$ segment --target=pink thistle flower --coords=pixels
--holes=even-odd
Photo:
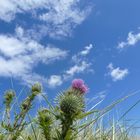
[[[83,93],[86,93],[88,91],[88,87],[87,87],[82,79],[74,79],[72,82],[72,88],[75,89],[79,90]]]

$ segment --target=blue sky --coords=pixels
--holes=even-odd
[[[6,89],[14,87],[18,94],[21,88],[29,84],[30,85],[37,81],[41,82],[44,87],[44,93],[45,91],[51,100],[60,90],[68,88],[74,78],[83,78],[90,89],[86,96],[89,99],[106,97],[101,107],[103,107],[115,100],[128,94],[139,90],[140,76],[140,54],[139,56],[140,48],[140,21],[139,16],[140,10],[139,6],[140,2],[139,0],[116,0],[103,0],[105,1],[97,0],[90,1],[88,0],[56,0],[52,1],[46,0],[32,0],[28,1],[22,0],[18,1],[12,0],[1,0],[0,5],[0,91],[2,96]],[[118,106],[118,110],[121,114],[132,105],[140,98],[139,93]],[[133,112],[128,114],[129,117],[138,119],[140,116],[138,112],[140,105],[132,111]],[[98,101],[94,99],[90,106],[94,105]],[[20,98],[24,98],[27,94],[23,93]],[[11,83],[12,80],[13,86]]]

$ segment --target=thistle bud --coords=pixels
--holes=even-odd
[[[26,100],[25,98],[25,100],[21,105],[22,110],[26,110],[31,107],[31,101],[29,97],[28,96]]]
[[[42,87],[40,83],[37,83],[33,85],[31,89],[32,93],[36,93],[37,94],[41,93]]]
[[[5,101],[3,102],[7,105],[5,106],[10,106],[11,103],[15,95],[15,92],[13,90],[9,90],[5,92],[5,97],[4,95]]]

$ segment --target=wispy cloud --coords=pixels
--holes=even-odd
[[[92,65],[91,60],[90,62],[87,58],[87,56],[90,52],[93,47],[93,45],[91,44],[87,46],[85,46],[83,50],[74,55],[73,54],[72,61],[73,65],[71,66],[66,70],[61,73],[61,75],[57,74],[58,75],[51,75],[47,82],[48,86],[52,87],[53,88],[57,86],[59,86],[64,82],[70,79],[76,75],[80,74],[85,73],[93,72],[93,69],[91,67]]]
[[[15,19],[17,14],[29,14],[32,19],[36,21],[39,21],[38,24],[33,22],[34,27],[28,30],[30,34],[30,35],[37,36],[37,38],[41,35],[49,35],[50,37],[57,38],[63,36],[63,37],[71,35],[71,33],[72,29],[83,22],[90,12],[91,10],[91,6],[87,6],[87,7],[81,9],[80,6],[80,0],[51,0],[53,1],[47,0],[1,0],[0,3],[0,19],[6,21],[6,22],[10,22]]]
[[[0,18],[5,21],[9,22],[14,19],[16,18],[16,14],[18,13],[22,13],[29,12],[32,10],[37,9],[40,7],[40,8],[44,5],[42,4],[46,5],[45,4],[47,5],[49,2],[45,0],[29,0],[31,1],[25,0],[17,0],[19,1],[13,0],[1,0],[0,3]]]
[[[75,75],[76,74],[84,72],[88,69],[89,69],[91,65],[92,64],[85,61],[80,62],[82,63],[76,64],[73,66],[69,68],[71,69],[66,70],[65,75],[65,77],[71,77]]]
[[[81,5],[81,0],[52,0],[54,1],[46,0],[0,0],[0,19],[10,24],[14,24],[19,25],[20,23],[22,27],[16,27],[16,34],[0,34],[0,65],[4,65],[0,70],[0,77],[13,77],[21,80],[26,83],[31,83],[37,80],[47,82],[50,86],[54,87],[62,84],[66,76],[74,76],[74,75],[85,71],[90,67],[91,63],[85,60],[85,56],[89,54],[93,46],[91,44],[88,46],[76,56],[79,60],[76,62],[73,61],[73,65],[67,70],[63,71],[62,75],[53,74],[48,77],[45,77],[35,72],[34,69],[36,67],[41,63],[46,65],[53,61],[54,61],[67,57],[67,51],[58,48],[52,45],[47,44],[46,46],[39,43],[38,40],[45,36],[48,36],[54,38],[58,38],[70,36],[72,32],[75,27],[83,22],[89,14],[93,6],[85,5]],[[23,15],[29,16],[28,20],[32,20],[31,25],[19,19],[19,15]],[[19,24],[17,23],[19,20]]]
[[[108,75],[110,75],[113,81],[123,80],[128,74],[129,73],[128,69],[122,69],[119,67],[114,68],[113,64],[111,63],[110,63],[107,68],[109,69],[109,71]]]
[[[94,45],[90,44],[89,45],[84,47],[81,51],[74,55],[73,54],[72,61],[70,61],[74,64],[71,66],[66,70],[65,70],[60,74],[53,74],[47,77],[46,77],[35,72],[34,69],[36,67],[40,64],[40,62],[46,65],[57,60],[63,59],[67,56],[68,52],[64,50],[62,50],[51,45],[44,46],[34,40],[30,38],[25,36],[25,32],[23,28],[19,26],[15,29],[15,34],[13,35],[7,34],[9,35],[0,34],[0,65],[2,65],[1,69],[0,70],[0,76],[3,77],[10,77],[12,76],[13,78],[20,79],[20,81],[26,83],[31,84],[36,81],[41,81],[39,82],[47,83],[48,86],[53,88],[57,86],[59,86],[65,81],[69,79],[78,74],[93,71],[91,68],[92,64],[91,61],[88,60],[87,56],[91,51]]]
[[[83,50],[82,50],[78,53],[72,56],[72,61],[76,63],[78,63],[86,59],[87,57],[86,56],[91,52],[93,48],[93,44],[88,44],[90,45],[85,46]]]
[[[18,79],[20,78],[23,81],[28,83],[35,82],[35,80],[46,80],[46,78],[34,72],[33,68],[35,68],[40,62],[46,65],[53,61],[61,59],[66,57],[67,53],[67,51],[65,51],[50,45],[44,46],[40,44],[35,41],[28,38],[23,37],[23,30],[22,28],[18,28],[18,34],[19,32],[21,36],[20,37],[16,35],[15,36],[11,35],[6,35],[0,34],[0,65],[2,66],[0,69],[0,76],[3,77],[11,77],[11,76]]]
[[[87,45],[89,46],[85,46],[84,50],[79,53],[81,56],[85,56],[89,54],[91,50],[92,48],[93,50],[93,45],[91,44]]]
[[[53,88],[57,86],[60,86],[63,82],[63,80],[61,76],[59,75],[51,75],[49,79],[47,81],[48,86]]]
[[[127,39],[125,40],[127,41],[123,41],[118,44],[117,48],[119,49],[123,49],[130,46],[133,46],[140,41],[140,33],[134,34],[136,33],[130,32],[129,31]]]
[[[87,72],[87,73],[89,72],[93,72],[93,69],[92,71],[91,66],[92,64],[86,61],[83,61],[77,64],[75,64],[65,71],[63,71],[61,75],[51,75],[49,79],[47,81],[48,86],[53,88],[59,86],[64,82],[70,79],[75,76],[75,75],[80,74]]]
[[[93,49],[93,45],[92,44],[88,44],[90,45],[85,46],[83,50],[82,50],[76,54],[72,56],[72,62],[75,64],[69,68],[69,69],[65,71],[64,76],[66,78],[72,77],[76,74],[82,73],[85,72],[93,72],[93,68],[92,70],[91,67],[92,65],[91,60],[89,60],[87,56],[91,51]]]

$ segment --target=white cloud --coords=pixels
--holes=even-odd
[[[65,71],[64,76],[65,78],[63,79],[66,79],[72,77],[76,74],[82,73],[85,72],[93,72],[93,70],[91,68],[92,64],[91,61],[88,60],[87,56],[91,51],[93,47],[92,43],[91,45],[90,43],[87,47],[86,45],[83,50],[72,56],[72,60],[74,63],[74,65],[69,68],[69,69]]]
[[[44,76],[39,74],[34,71],[34,68],[37,67],[40,62],[46,65],[53,61],[61,59],[66,57],[68,52],[52,46],[50,45],[44,46],[33,40],[24,36],[26,35],[24,29],[21,27],[17,27],[15,30],[16,35],[6,35],[0,34],[0,65],[2,66],[0,70],[0,77],[11,77],[18,79],[25,84],[26,83],[31,84],[36,81],[42,82],[43,83],[47,83],[49,87],[54,87],[59,86],[65,81],[77,74],[78,74],[91,71],[91,68],[90,68],[92,64],[88,61],[86,57],[90,52],[91,48],[92,50],[92,45],[90,44],[89,46],[85,46],[83,50],[75,55],[78,60],[79,61],[72,61],[73,65],[66,70],[62,72],[62,75],[55,75],[53,74],[48,77],[44,77]]]
[[[66,81],[71,78],[78,74],[84,73],[87,72],[93,72],[93,69],[91,68],[92,64],[91,61],[90,63],[86,56],[88,55],[93,47],[92,43],[91,45],[90,43],[89,45],[84,47],[84,49],[73,56],[72,55],[72,59],[73,65],[68,68],[67,70],[63,71],[62,75],[53,75],[49,77],[51,78],[49,78],[47,83],[52,87],[55,87],[60,85],[65,81]]]
[[[91,44],[87,45],[89,46],[85,46],[83,50],[82,50],[78,53],[72,56],[72,60],[76,63],[78,63],[86,59],[87,55],[90,53],[93,48],[93,45]]]
[[[50,87],[54,87],[59,86],[63,83],[62,78],[60,75],[51,75],[49,79],[47,81],[48,86]]]
[[[41,62],[45,64],[45,65],[53,61],[61,59],[67,56],[67,52],[58,48],[54,47],[50,45],[44,46],[40,44],[33,40],[31,40],[28,38],[19,38],[15,36],[7,35],[2,35],[1,33],[0,38],[0,66],[1,64],[0,72],[0,76],[3,77],[12,77],[20,79],[25,82],[32,83],[30,82],[35,82],[35,79],[38,80],[44,79],[44,81],[47,79],[42,76],[41,76],[33,71],[33,67],[34,68]]]
[[[93,47],[92,43],[91,45],[90,43],[89,46],[86,46],[83,51],[80,52],[80,55],[84,56],[88,55]]]
[[[33,39],[41,39],[42,37],[47,35],[54,38],[59,38],[69,36],[71,35],[72,31],[75,27],[83,22],[90,12],[92,7],[90,6],[81,6],[81,0],[0,0],[0,20],[4,20],[5,22],[9,22],[9,24],[18,17],[17,15],[21,14],[29,16],[29,19],[33,21],[32,25],[26,26],[27,22],[25,21],[21,21],[18,18],[19,23],[24,25],[25,23],[26,30],[20,27],[16,27],[16,35],[6,35],[0,34],[0,65],[4,65],[0,70],[0,76],[4,77],[8,77],[12,76],[16,78],[21,79],[25,82],[31,83],[37,80],[47,81],[53,85],[60,85],[64,78],[63,76],[53,75],[48,79],[34,72],[33,68],[35,68],[40,62],[46,64],[59,59],[64,58],[67,54],[67,52],[57,48],[50,45],[44,46]],[[91,64],[81,58],[78,63],[75,63],[72,67],[65,71],[64,70],[64,75],[66,75],[66,71],[70,73],[69,75],[73,75],[79,73],[85,70]],[[92,47],[87,45],[81,54],[81,56],[86,56],[90,51]],[[13,22],[13,24],[19,24],[14,22]],[[72,73],[73,70],[73,74]]]
[[[81,63],[73,65],[73,66],[68,69],[69,70],[64,71],[62,75],[51,75],[49,79],[47,81],[48,86],[53,88],[57,86],[59,86],[65,81],[66,81],[74,76],[74,75],[86,72],[91,71],[90,67],[91,65],[92,64],[85,61],[82,61]]]
[[[91,7],[87,6],[87,7],[81,9],[80,6],[80,0],[1,0],[0,3],[0,19],[9,22],[15,19],[17,14],[24,14],[26,13],[31,14],[31,18],[39,21],[39,24],[36,25],[34,29],[30,29],[30,34],[35,34],[32,36],[40,36],[40,34],[44,35],[48,35],[52,37],[58,38],[58,37],[71,35],[71,32],[73,28],[77,25],[81,24],[90,12],[91,11]],[[36,24],[35,22],[34,25]]]
[[[112,63],[111,62],[108,66],[109,71],[109,75],[112,77],[113,81],[123,80],[128,74],[129,73],[128,69],[120,69],[120,67],[114,68]]]
[[[19,1],[15,0],[1,0],[0,3],[0,17],[1,19],[6,21],[9,22],[14,19],[17,13],[31,12],[29,11],[31,10],[38,9],[40,6],[40,8],[42,7],[43,9],[43,5],[48,4],[48,1],[44,0],[17,0]]]
[[[17,26],[15,30],[17,37],[21,38],[25,36],[24,35],[25,33],[23,28],[19,26]]]
[[[133,46],[140,41],[140,33],[134,34],[133,32],[129,32],[128,35],[127,39],[124,43],[124,41],[119,43],[117,47],[118,49],[122,49],[130,46]]]
[[[91,63],[87,63],[86,61],[83,61],[79,64],[77,64],[73,66],[68,70],[66,72],[66,76],[69,76],[67,77],[72,76],[76,74],[81,73],[83,72],[91,66]]]

